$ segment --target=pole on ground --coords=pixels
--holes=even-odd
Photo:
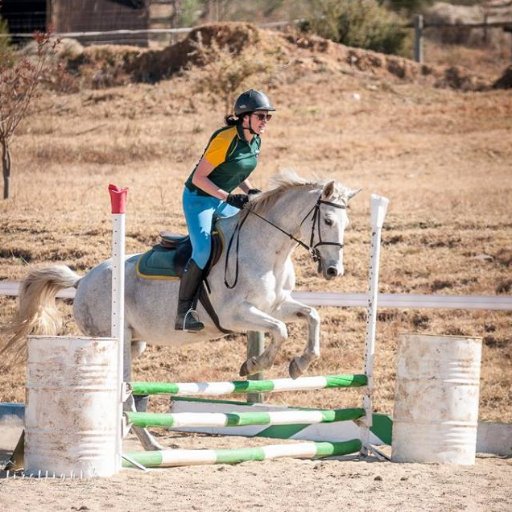
[[[123,380],[124,372],[123,365],[124,343],[124,299],[125,277],[124,265],[125,255],[125,210],[127,194],[127,188],[120,188],[114,185],[110,184],[108,188],[110,195],[113,227],[112,244],[112,302],[111,325],[111,337],[119,339],[117,360],[118,368],[118,424],[119,432],[116,438],[116,454],[118,470],[120,470],[122,465],[122,433],[123,401],[122,397],[123,391]]]
[[[373,406],[372,402],[373,388],[373,371],[375,348],[376,325],[380,251],[382,228],[389,201],[387,198],[372,194],[371,199],[371,222],[372,230],[370,264],[369,273],[369,283],[366,338],[365,348],[364,371],[368,380],[365,394],[363,398],[363,406],[365,410],[365,416],[361,426],[362,455],[368,456],[370,449],[370,430],[373,425]]]
[[[247,358],[258,356],[262,354],[264,350],[264,333],[256,331],[249,331],[247,334],[248,339],[247,342]],[[247,396],[247,402],[257,403],[261,403],[265,400],[262,393],[249,393]],[[264,380],[264,375],[262,371],[258,373],[254,374],[247,377],[248,380]]]

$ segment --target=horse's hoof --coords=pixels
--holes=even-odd
[[[290,363],[289,368],[289,374],[292,379],[296,379],[301,376],[303,372],[301,370],[297,361],[298,358],[294,358]]]
[[[249,375],[248,369],[247,366],[247,361],[243,363],[240,369],[239,374],[240,376],[244,377],[248,375]]]
[[[244,362],[241,367],[239,373],[240,376],[244,377],[252,374],[255,373],[254,366],[255,368],[255,358],[251,357]]]

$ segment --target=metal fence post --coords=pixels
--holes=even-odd
[[[414,60],[419,63],[423,63],[423,35],[424,23],[422,15],[415,15],[414,20],[415,39],[414,40]]]
[[[264,333],[255,331],[249,331],[247,334],[247,358],[260,355],[264,350]],[[264,398],[262,393],[247,393],[247,402],[263,403]],[[265,377],[262,372],[247,376],[247,379],[252,380],[261,380]]]

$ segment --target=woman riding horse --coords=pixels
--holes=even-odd
[[[266,124],[271,118],[270,111],[275,111],[267,96],[262,92],[250,89],[239,96],[234,105],[234,114],[226,117],[226,125],[213,133],[201,158],[185,184],[183,195],[183,208],[192,245],[192,255],[186,266],[180,283],[179,296],[175,326],[175,330],[200,331],[204,326],[193,309],[193,303],[211,252],[211,233],[214,215],[226,217],[236,214],[249,199],[249,195],[259,193],[258,189],[253,188],[248,178],[256,167],[261,144],[261,135],[265,130]],[[232,193],[239,186],[244,193],[236,194]]]

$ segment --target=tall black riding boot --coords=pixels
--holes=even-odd
[[[197,292],[202,279],[203,270],[198,267],[194,260],[190,259],[186,266],[180,282],[179,295],[176,320],[175,325],[175,330],[198,331],[204,329],[204,324],[198,320],[196,312],[192,309]]]

